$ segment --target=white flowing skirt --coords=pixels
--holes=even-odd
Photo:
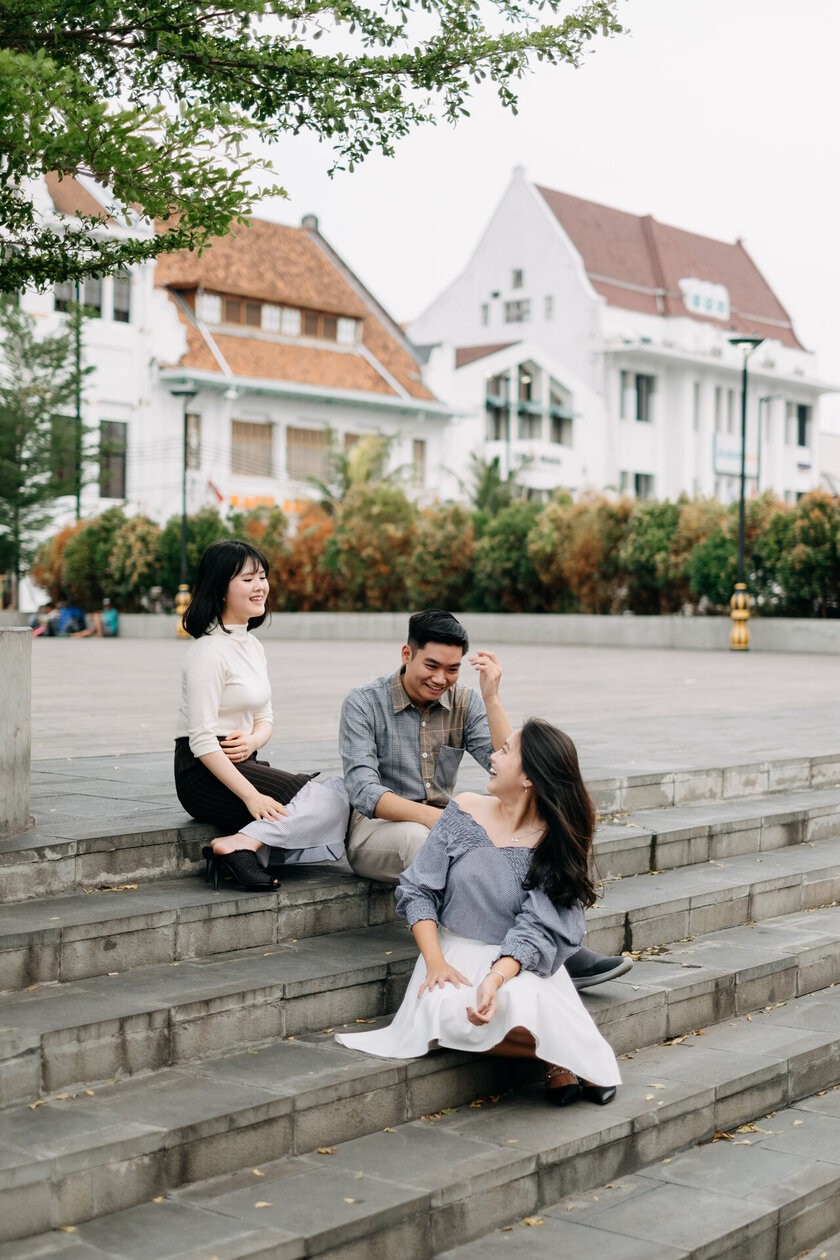
[[[498,1011],[490,1023],[477,1027],[468,1022],[466,1006],[475,1006],[477,985],[487,975],[491,963],[499,957],[499,947],[459,936],[440,926],[440,944],[446,960],[471,981],[470,987],[449,984],[416,997],[427,972],[423,958],[419,957],[400,1008],[389,1026],[360,1033],[338,1034],[335,1040],[348,1047],[384,1058],[405,1059],[423,1056],[431,1049],[442,1047],[475,1052],[490,1051],[515,1027],[525,1027],[535,1039],[538,1059],[562,1066],[592,1083],[606,1086],[620,1084],[620,1075],[614,1053],[601,1035],[582,1002],[564,966],[550,978],[523,971],[500,987],[497,994]]]

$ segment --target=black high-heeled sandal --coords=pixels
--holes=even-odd
[[[212,856],[211,871],[213,876],[214,890],[218,891],[220,872],[223,877],[227,875],[247,891],[276,891],[282,886],[278,877],[270,875],[260,863],[252,850],[243,849],[233,851],[227,854],[216,854],[211,851]]]
[[[580,1086],[581,1096],[583,1100],[592,1102],[601,1105],[606,1105],[612,1101],[616,1096],[617,1091],[615,1086],[600,1086],[581,1082]]]
[[[568,1106],[579,1100],[582,1095],[582,1087],[576,1079],[573,1083],[551,1087],[552,1078],[561,1073],[566,1075],[566,1069],[555,1067],[546,1073],[546,1094],[548,1101],[557,1106]]]
[[[215,855],[214,852],[210,846],[204,846],[201,851],[201,855],[205,860],[205,882],[209,882],[212,874]]]

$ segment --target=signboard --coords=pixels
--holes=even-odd
[[[714,438],[714,471],[716,475],[729,476],[740,476],[741,468],[741,444],[739,438],[732,435],[715,433]],[[746,477],[755,478],[758,473],[758,455],[747,450],[746,459]]]

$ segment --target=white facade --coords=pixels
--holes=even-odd
[[[725,274],[712,281],[680,276],[677,297],[686,314],[657,315],[619,305],[596,290],[594,280],[612,283],[609,276],[595,275],[542,195],[520,168],[462,274],[407,329],[415,344],[430,348],[430,382],[439,396],[450,401],[462,417],[460,445],[489,457],[499,452],[491,380],[503,356],[514,376],[522,363],[534,363],[544,382],[551,378],[566,387],[573,416],[571,447],[553,439],[547,394],[541,411],[542,477],[520,478],[534,489],[610,489],[643,497],[676,498],[680,494],[717,496],[725,503],[737,498],[740,463],[742,351],[728,343],[734,332],[719,325],[731,317]],[[747,419],[747,493],[770,488],[790,502],[820,482],[815,455],[818,397],[832,387],[819,380],[812,354],[781,341],[766,318],[761,326],[767,340],[750,356]],[[517,449],[522,419],[517,397],[512,394],[504,467],[516,468],[525,452]],[[493,353],[458,368],[454,348],[492,347]],[[620,281],[618,301],[656,291]],[[689,311],[705,313],[706,303],[719,322],[693,318]]]

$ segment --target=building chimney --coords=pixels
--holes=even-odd
[[[313,214],[306,214],[302,217],[301,226],[305,229],[318,232],[319,228],[319,224],[317,216]]]

